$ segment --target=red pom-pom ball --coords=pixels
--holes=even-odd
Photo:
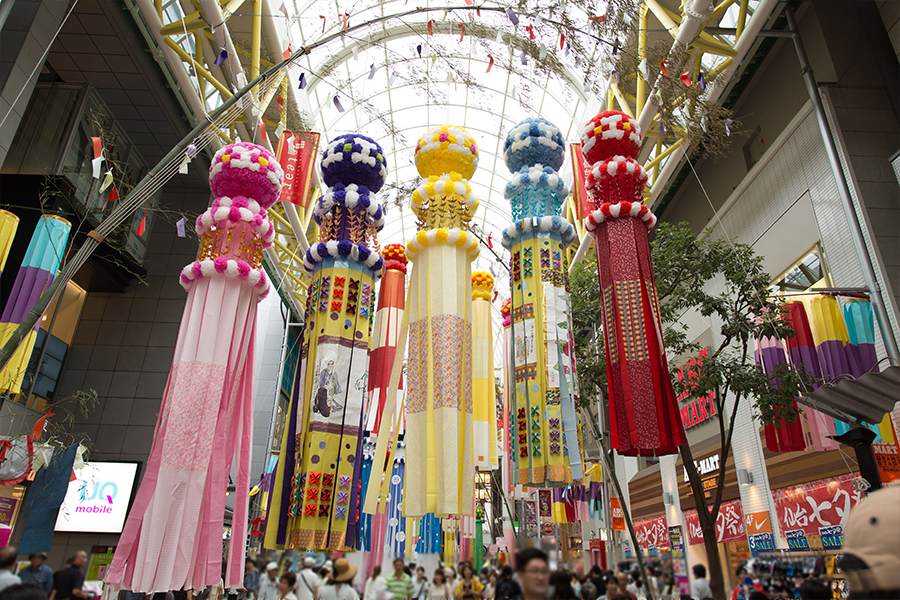
[[[618,111],[606,111],[594,117],[586,124],[581,136],[583,147],[582,149],[587,162],[591,165],[608,159],[614,156],[620,156],[635,159],[640,151],[641,145],[641,132],[636,120],[625,113]]]

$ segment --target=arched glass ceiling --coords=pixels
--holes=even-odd
[[[389,184],[378,196],[387,207],[386,225],[380,236],[381,243],[406,243],[416,232],[416,218],[408,207],[410,194],[418,179],[412,156],[417,139],[430,127],[449,123],[463,127],[476,137],[480,153],[479,166],[471,182],[480,203],[474,222],[485,242],[491,237],[494,252],[485,247],[473,267],[493,271],[501,298],[509,293],[500,238],[512,217],[503,193],[510,175],[502,157],[502,144],[508,130],[527,116],[541,116],[558,125],[567,141],[577,141],[592,90],[590,77],[597,77],[596,66],[587,69],[588,61],[574,61],[575,51],[559,50],[559,30],[550,22],[537,23],[523,14],[517,29],[503,12],[460,10],[445,14],[441,11],[422,13],[373,25],[360,35],[348,35],[314,51],[305,60],[306,88],[313,124],[327,140],[341,133],[358,132],[374,139],[384,148],[389,167]],[[326,32],[343,27],[332,2],[321,0],[308,3],[292,30],[298,44],[322,37],[323,14]],[[407,6],[397,1],[351,10],[350,25],[386,14],[402,12]],[[506,45],[514,31],[517,38],[528,37],[525,27],[531,25],[537,38],[523,66],[522,50]],[[588,35],[578,41],[596,56],[610,51]],[[571,168],[568,161],[560,170],[569,179]],[[427,22],[432,18],[434,35],[427,34]],[[541,62],[540,42],[546,45],[546,55]],[[335,95],[345,110],[341,113],[334,104]],[[461,42],[459,23],[467,29]],[[494,308],[499,321],[499,301]],[[582,13],[586,29],[588,16]],[[491,56],[494,62],[488,73]]]

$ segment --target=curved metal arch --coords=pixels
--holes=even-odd
[[[409,23],[382,30],[384,35],[378,36],[369,36],[365,39],[356,43],[362,43],[366,46],[376,46],[397,39],[415,36],[427,38],[427,22]],[[563,79],[567,82],[581,101],[587,102],[589,98],[584,92],[583,82],[576,78],[577,74],[564,63],[560,62],[564,75]],[[353,56],[352,47],[344,47],[320,66],[329,65],[334,70],[349,60]],[[457,32],[450,30],[451,23],[435,22],[432,27],[436,35],[456,35]],[[480,39],[495,40],[497,32],[511,34],[502,29],[484,24],[482,28],[493,32],[493,36],[480,35],[476,32],[470,34]],[[323,78],[319,77],[308,86],[312,91]],[[394,61],[387,64],[388,66],[414,59],[408,58],[401,61]],[[460,57],[472,60],[485,61],[471,57]],[[308,65],[312,69],[312,63],[307,56]],[[537,81],[534,85],[540,85]],[[505,70],[510,71],[501,65]]]

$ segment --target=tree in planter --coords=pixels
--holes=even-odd
[[[713,391],[720,444],[719,481],[724,481],[725,467],[730,452],[738,408],[741,402],[753,401],[758,414],[766,422],[791,422],[798,417],[793,398],[808,384],[801,374],[782,369],[769,378],[753,360],[752,347],[755,338],[773,336],[784,339],[792,337],[793,331],[783,319],[781,309],[766,297],[770,277],[762,270],[761,259],[750,246],[707,236],[701,239],[695,237],[686,223],[677,224],[661,223],[656,229],[650,246],[668,357],[685,356],[698,352],[699,345],[688,340],[686,326],[679,321],[686,312],[694,310],[710,320],[717,331],[717,345],[709,350],[698,377],[686,383],[672,377],[676,395],[686,392],[701,397]],[[576,266],[571,279],[575,342],[582,395],[590,397],[592,390],[602,390],[606,384],[605,356],[602,337],[594,332],[603,320],[594,259]],[[714,598],[727,597],[717,546],[715,526],[722,500],[723,487],[719,486],[712,501],[707,502],[689,443],[679,448],[695,500],[708,558],[710,579]]]

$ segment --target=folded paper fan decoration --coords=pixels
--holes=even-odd
[[[419,220],[419,233],[408,243],[407,253],[413,263],[407,305],[409,338],[405,412],[407,453],[405,489],[406,515],[418,517],[434,512],[436,516],[472,515],[474,494],[473,435],[473,375],[471,263],[479,252],[476,237],[469,232],[469,223],[479,204],[467,180],[473,175],[478,163],[478,150],[473,136],[461,128],[446,125],[429,130],[419,139],[415,151],[415,161],[419,173],[425,180],[413,194],[411,207]]]
[[[493,340],[491,308],[494,280],[492,275],[485,271],[474,271],[472,275],[473,351],[473,415],[474,453],[475,467],[481,471],[491,471],[498,468],[496,410],[493,359]]]
[[[124,589],[146,592],[206,587],[218,583],[222,577],[222,537],[229,472],[236,466],[232,540],[244,540],[247,534],[255,341],[257,304],[270,290],[262,265],[262,251],[273,244],[275,230],[265,215],[280,195],[283,172],[275,157],[265,149],[247,142],[225,145],[215,154],[210,171],[211,191],[215,198],[210,208],[197,218],[196,231],[201,240],[196,261],[184,268],[179,278],[188,295],[178,335],[172,367],[164,394],[146,470],[121,536],[106,581]],[[233,588],[242,587],[245,545],[240,543],[229,545],[224,585]]]
[[[641,134],[636,120],[621,112],[607,111],[589,120],[582,134],[583,152],[590,169],[586,184],[595,208],[585,221],[586,229],[594,236],[603,306],[603,331],[605,343],[610,413],[610,439],[612,447],[622,455],[672,455],[686,440],[669,374],[663,342],[657,295],[651,263],[648,233],[656,224],[656,218],[642,202],[641,193],[647,182],[647,174],[635,160],[641,146]]]
[[[576,405],[576,386],[566,249],[576,238],[574,227],[558,215],[569,191],[556,170],[562,165],[566,147],[558,128],[544,119],[534,118],[525,120],[511,129],[504,143],[505,160],[513,175],[504,193],[512,208],[513,222],[503,233],[503,245],[510,252],[511,324],[512,346],[509,359],[511,450],[519,485],[537,487],[565,485],[583,476],[582,444]]]
[[[298,376],[300,388],[291,410],[298,422],[296,436],[287,438],[281,454],[295,455],[290,502],[280,509],[288,509],[287,545],[294,548],[341,550],[357,541],[357,505],[362,472],[362,433],[367,383],[369,337],[375,309],[375,282],[382,274],[384,263],[377,250],[376,234],[384,225],[384,212],[374,196],[382,187],[387,173],[383,150],[373,139],[357,134],[346,134],[333,139],[322,154],[322,174],[328,190],[317,202],[313,214],[320,231],[319,241],[307,251],[303,262],[311,277]]]

